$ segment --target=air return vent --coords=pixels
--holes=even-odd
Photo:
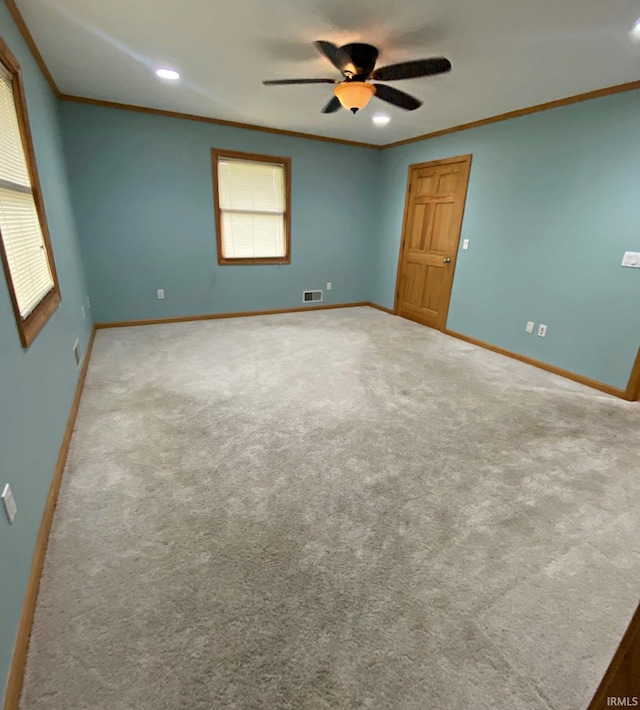
[[[323,301],[323,290],[315,290],[313,291],[303,291],[303,303],[315,303]]]

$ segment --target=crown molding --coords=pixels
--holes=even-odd
[[[300,138],[341,144],[350,146],[380,150],[384,146],[300,132],[226,120],[193,114],[166,110],[110,101],[66,94],[60,94],[58,98],[63,101],[72,102],[149,114],[200,122],[230,127]]]
[[[31,52],[46,80],[55,96],[59,99],[61,94],[37,46],[15,1],[16,0],[4,0],[9,11]]]
[[[490,124],[508,120],[573,104],[619,93],[627,92],[640,89],[640,81],[634,81],[603,88],[515,110],[467,123],[405,139],[384,145],[383,149],[396,147],[474,128]]]

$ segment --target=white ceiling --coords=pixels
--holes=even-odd
[[[640,44],[628,35],[640,13],[640,0],[247,0],[17,0],[19,8],[61,92],[76,95],[376,144],[385,144],[524,107],[640,78]],[[390,83],[424,100],[424,107],[408,113],[374,98],[366,109],[355,116],[344,110],[327,116],[320,111],[333,94],[331,85],[263,87],[262,79],[340,76],[311,44],[318,38],[340,44],[356,41],[371,43],[380,49],[379,65],[444,54],[454,65],[449,75]],[[176,68],[183,78],[179,85],[168,85],[157,80],[152,71],[160,65]],[[391,115],[391,124],[380,129],[370,121],[375,111]]]

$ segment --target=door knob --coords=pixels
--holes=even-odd
[[[451,259],[447,257],[443,259],[443,263],[447,264],[451,262]]]

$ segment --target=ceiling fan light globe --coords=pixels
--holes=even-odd
[[[360,81],[353,81],[349,82],[343,82],[335,87],[334,92],[343,107],[355,113],[366,106],[372,97],[376,92],[376,88],[371,84]]]

